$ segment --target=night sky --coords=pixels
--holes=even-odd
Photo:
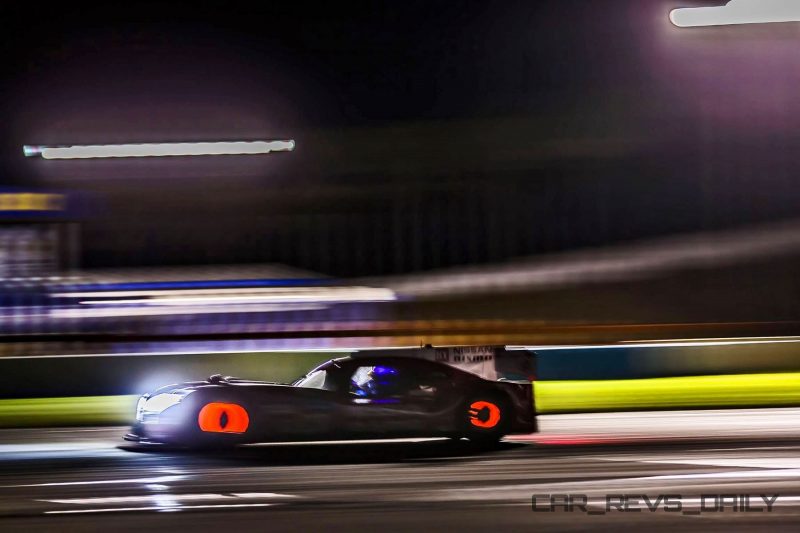
[[[278,262],[339,276],[397,273],[490,262],[675,233],[724,228],[796,216],[800,106],[800,24],[682,30],[668,23],[670,8],[715,2],[644,0],[523,1],[330,2],[74,3],[32,8],[21,4],[3,5],[0,174],[5,185],[66,189],[96,199],[81,226],[85,267]],[[273,156],[121,161],[47,161],[22,158],[21,145],[252,139],[295,138],[297,151]]]

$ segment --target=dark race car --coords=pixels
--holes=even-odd
[[[136,422],[125,439],[130,441],[198,447],[264,442],[422,437],[465,437],[484,444],[498,441],[504,435],[515,433],[527,434],[537,430],[531,382],[491,381],[442,363],[399,356],[372,356],[334,359],[319,366],[292,384],[279,384],[213,376],[206,381],[167,386],[140,397],[136,412]]]

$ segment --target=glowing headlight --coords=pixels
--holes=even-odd
[[[142,421],[143,417],[144,407],[149,396],[149,395],[145,394],[139,398],[136,407],[136,421]]]
[[[145,395],[140,398],[137,404],[137,420],[142,421],[149,415],[156,415],[160,414],[168,408],[178,404],[193,391],[182,389],[178,389],[167,393],[162,393],[151,396]]]

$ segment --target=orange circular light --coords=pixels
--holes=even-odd
[[[205,432],[228,433],[244,433],[247,429],[249,425],[249,417],[247,411],[241,406],[237,404],[223,403],[208,403],[200,411],[198,417],[198,423],[201,430]]]
[[[473,426],[481,428],[493,428],[499,424],[501,417],[501,410],[496,404],[485,401],[478,401],[471,404],[469,410],[470,422]]]

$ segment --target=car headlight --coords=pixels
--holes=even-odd
[[[194,391],[183,389],[177,389],[166,393],[162,393],[151,396],[147,395],[142,396],[137,403],[137,408],[136,415],[138,421],[145,422],[148,417],[159,415],[167,409],[180,403],[183,399]]]
[[[141,422],[143,418],[144,407],[149,396],[147,393],[138,399],[136,407],[136,420]]]

